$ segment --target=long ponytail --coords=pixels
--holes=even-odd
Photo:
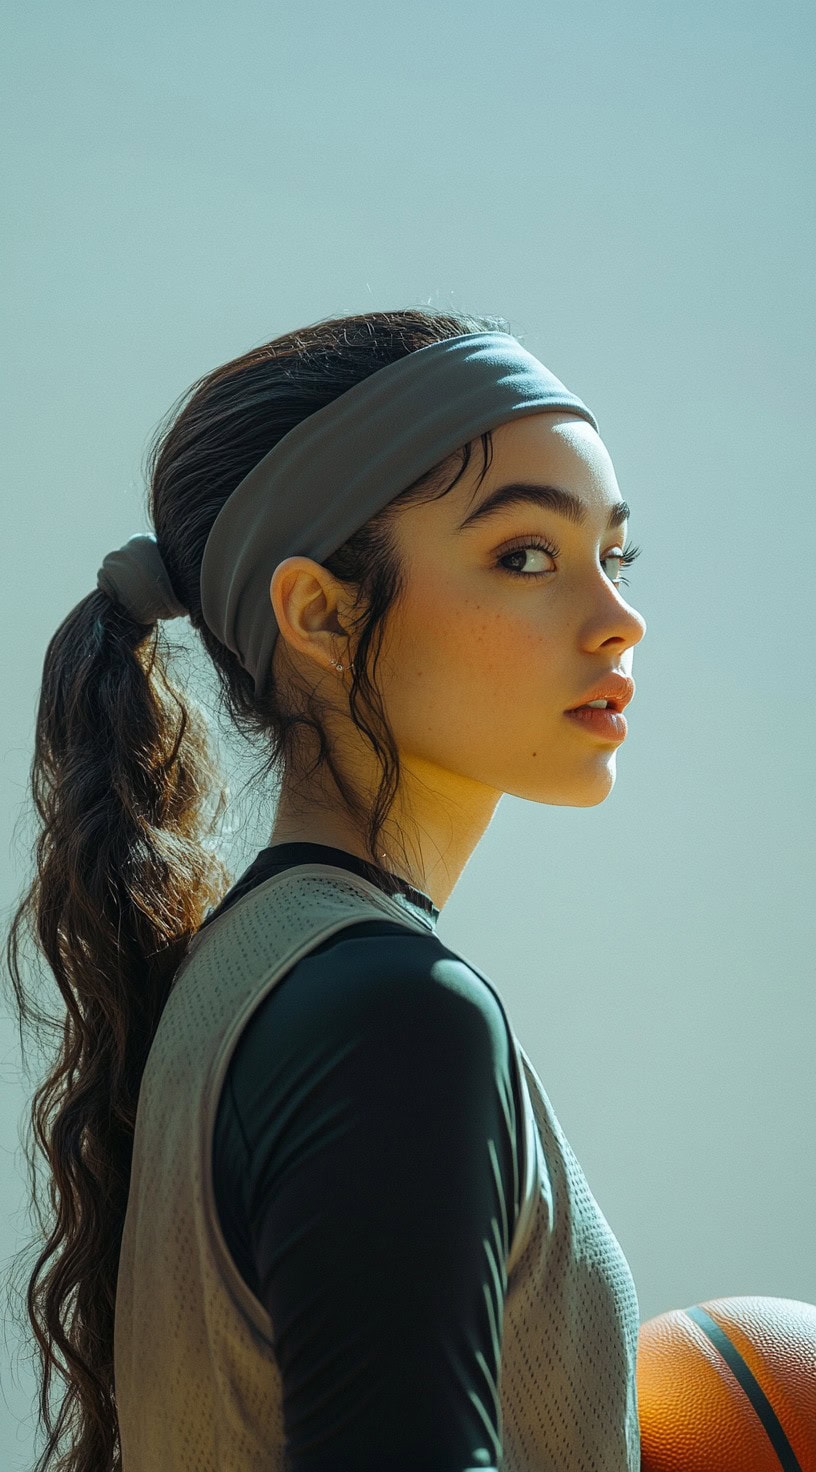
[[[25,1303],[44,1362],[39,1411],[51,1435],[40,1462],[44,1467],[63,1437],[73,1450],[59,1468],[98,1469],[115,1467],[116,1419],[113,1397],[112,1330],[119,1249],[126,1204],[139,1081],[174,972],[209,903],[216,902],[230,876],[205,839],[222,812],[224,789],[207,826],[203,815],[219,776],[210,756],[204,719],[170,680],[160,630],[136,625],[100,591],[82,601],[63,622],[47,649],[36,727],[32,790],[41,828],[36,850],[37,875],[12,924],[7,951],[22,1020],[56,1030],[57,1023],[32,1005],[19,984],[19,928],[27,921],[64,1000],[60,1055],[33,1097],[32,1122],[51,1174],[52,1225],[36,1260]],[[51,1426],[48,1387],[55,1368],[68,1384],[56,1426]]]

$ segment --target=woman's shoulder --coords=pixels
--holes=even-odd
[[[392,1057],[396,1068],[412,1055],[421,1057],[423,1071],[442,1066],[454,1087],[456,1071],[466,1068],[478,1073],[481,1084],[504,1084],[513,1074],[509,1020],[493,987],[433,931],[420,932],[390,921],[367,921],[347,927],[301,958],[261,1001],[243,1029],[229,1062],[227,1095],[246,1121],[265,1115],[273,1096],[280,1100],[290,1089],[340,1073],[339,1060],[347,1061],[359,1078],[378,1071],[380,1056]]]
[[[494,989],[475,969],[432,930],[420,931],[386,920],[358,922],[337,933],[302,957],[259,1005],[242,1035],[241,1046],[251,1050],[254,1036],[265,1050],[268,1037],[281,1036],[281,1028],[304,1029],[309,1035],[317,1018],[324,1036],[333,1028],[340,1034],[363,1023],[385,1035],[415,1019],[418,1025],[443,1024],[447,1017],[450,1028],[466,1028],[468,1017],[476,1013],[484,1024],[504,1032],[508,1021]]]

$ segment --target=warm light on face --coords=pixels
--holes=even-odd
[[[615,670],[631,675],[633,647],[645,634],[645,620],[622,596],[622,573],[639,552],[622,544],[631,508],[622,500],[608,452],[592,426],[572,415],[540,414],[512,420],[493,431],[494,457],[480,486],[477,482],[483,463],[477,454],[454,490],[439,499],[408,508],[396,523],[408,581],[390,650],[389,716],[396,718],[400,750],[455,789],[472,784],[556,804],[583,806],[601,801],[613,784],[617,744],[591,739],[564,714],[600,676]]]

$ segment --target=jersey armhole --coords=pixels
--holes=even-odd
[[[516,1074],[521,1110],[518,1133],[518,1146],[521,1157],[521,1195],[519,1211],[513,1234],[506,1267],[508,1280],[512,1274],[528,1243],[532,1227],[539,1184],[539,1140],[526,1078],[522,1053],[508,1024],[514,1069]]]

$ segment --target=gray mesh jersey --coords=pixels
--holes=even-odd
[[[361,876],[325,863],[307,863],[279,872],[244,895],[195,937],[174,981],[148,1057],[138,1104],[128,1205],[121,1246],[114,1335],[114,1376],[124,1472],[288,1472],[280,1373],[275,1358],[275,1326],[234,1265],[219,1222],[212,1180],[212,1142],[219,1093],[242,1030],[274,985],[326,938],[364,920],[392,920],[419,934],[435,931],[434,921],[404,895],[389,896]],[[523,1106],[522,1124],[513,1134],[521,1208],[516,1222],[505,1223],[506,1261],[496,1261],[496,1241],[481,1244],[496,1263],[497,1302],[489,1304],[500,1344],[498,1456],[463,1472],[640,1472],[640,1444],[635,1375],[640,1310],[629,1266],[553,1113],[541,1081],[518,1041],[501,998],[487,977],[457,952],[453,965],[487,986],[506,1018]]]

